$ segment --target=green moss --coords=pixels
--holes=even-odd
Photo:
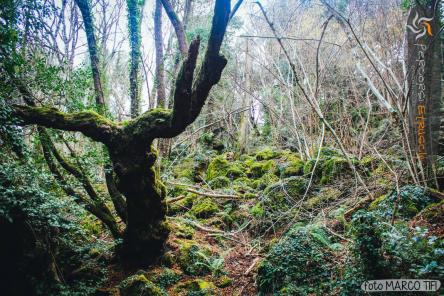
[[[216,286],[211,282],[200,279],[193,279],[180,284],[176,289],[177,292],[180,292],[182,290],[186,290],[189,292],[185,295],[192,295],[207,296],[214,295],[215,289],[216,291]]]
[[[227,170],[225,174],[225,176],[232,180],[233,180],[247,176],[243,168],[240,166],[236,164],[232,164]]]
[[[444,226],[444,199],[439,202],[430,204],[425,209],[421,211],[420,215],[426,219],[428,223],[437,225],[441,227]]]
[[[231,163],[227,160],[225,155],[221,155],[214,158],[209,164],[206,173],[206,178],[208,182],[218,177],[222,176],[227,177],[232,180],[234,180],[242,177],[246,177],[245,169],[243,167],[241,163],[237,162],[231,162]]]
[[[279,179],[275,174],[271,173],[268,173],[264,175],[259,179],[252,182],[252,187],[255,189],[259,190],[263,190],[271,184],[275,183],[279,181]]]
[[[259,218],[263,216],[265,212],[261,204],[261,202],[257,202],[250,210],[251,215],[254,217]]]
[[[276,158],[278,158],[280,154],[269,147],[267,147],[263,149],[257,152],[256,152],[255,156],[257,160],[268,160]]]
[[[289,151],[284,151],[282,155],[281,160],[283,164],[280,168],[280,174],[282,178],[293,176],[299,176],[303,174],[303,171],[305,163],[295,154]]]
[[[309,176],[311,173],[316,162],[316,159],[309,159],[304,165],[303,169],[303,173],[305,176]],[[315,170],[314,175],[316,177],[320,177],[321,175],[321,171],[320,167],[322,163],[322,160],[319,160]]]
[[[338,190],[338,189],[330,187],[323,187],[318,194],[308,199],[305,205],[308,209],[312,209],[317,207],[323,204],[336,200],[339,195],[340,197],[341,191]]]
[[[371,203],[369,206],[369,210],[373,210],[377,209],[378,205],[382,202],[387,198],[387,195],[384,194],[377,198],[373,201]]]
[[[273,173],[271,174],[277,173],[277,168],[276,163],[272,160],[265,160],[263,161],[257,161],[250,165],[249,167],[249,171],[248,173],[249,177],[256,179],[260,178],[264,175],[268,173]]]
[[[219,208],[217,204],[213,202],[214,201],[210,198],[206,198],[204,199],[200,199],[196,202],[194,204],[191,209],[189,213],[195,216],[195,217],[204,219],[208,218],[212,216],[219,211]]]
[[[202,264],[203,260],[201,253],[209,256],[212,254],[209,250],[201,248],[196,242],[192,241],[184,241],[180,246],[178,257],[177,261],[180,267],[186,274],[191,275],[204,275],[209,273],[210,271],[206,265]]]
[[[121,282],[119,286],[120,295],[123,296],[166,296],[167,294],[160,288],[150,281],[143,275],[133,275]]]
[[[160,259],[160,264],[163,266],[172,267],[175,262],[175,257],[171,251],[167,252],[165,252]]]
[[[186,197],[176,202],[168,204],[168,214],[170,215],[174,215],[183,212],[189,211],[192,207],[195,199],[197,199],[197,198],[196,194],[189,193],[188,192]]]
[[[233,281],[230,277],[223,275],[218,278],[215,283],[217,287],[222,288],[223,288],[227,287],[231,285]]]
[[[322,172],[322,176],[320,182],[322,184],[326,184],[330,182],[336,177],[340,176],[342,174],[346,171],[348,167],[348,163],[346,159],[339,157],[334,156],[324,161],[321,166]]]
[[[364,156],[359,162],[360,165],[365,168],[369,168],[368,169],[374,166],[378,161],[378,159],[377,159],[372,156]]]
[[[219,189],[228,187],[231,183],[230,179],[224,176],[218,176],[209,182],[208,185],[213,189]]]
[[[264,217],[268,217],[272,218],[283,211],[289,210],[299,199],[304,193],[306,189],[307,184],[307,180],[302,177],[291,177],[276,183],[269,186],[265,189],[261,198],[261,207],[263,210],[263,215],[261,209],[257,208],[256,214],[260,214]]]
[[[193,235],[195,232],[195,230],[191,227],[187,225],[180,223],[178,223],[174,225],[174,231],[175,235],[179,238],[190,239],[192,239]]]
[[[215,157],[209,164],[206,173],[206,177],[207,181],[210,181],[215,178],[221,176],[225,176],[228,169],[230,165],[228,161],[226,159],[224,155],[222,155]]]

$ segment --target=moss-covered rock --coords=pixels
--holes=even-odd
[[[279,157],[280,153],[276,151],[269,147],[267,147],[255,153],[255,156],[257,160],[268,160],[273,159]]]
[[[227,170],[225,174],[225,176],[232,180],[235,180],[239,178],[245,177],[247,176],[244,169],[238,164],[237,163],[233,163]]]
[[[191,157],[187,157],[178,164],[174,166],[173,171],[173,175],[176,179],[180,179],[184,178],[194,182],[198,182],[202,180],[204,175],[207,164],[207,160],[205,158]]]
[[[280,174],[281,178],[284,178],[294,176],[298,176],[303,175],[304,171],[303,171],[305,163],[305,162],[300,159],[296,154],[289,151],[284,151],[281,158],[282,164],[280,167]]]
[[[329,183],[335,178],[343,174],[348,171],[348,163],[346,159],[342,157],[333,156],[323,161],[321,165],[322,175],[320,182],[321,184],[325,184]]]
[[[223,276],[218,277],[215,282],[215,285],[220,288],[224,288],[230,286],[232,284],[233,280],[229,277],[225,275],[221,275]]]
[[[303,175],[308,176],[311,174],[315,165],[316,163],[316,169],[315,170],[314,175],[315,179],[320,178],[322,174],[321,168],[322,162],[321,158],[320,160],[319,158],[317,165],[316,162],[316,159],[310,159],[305,162],[303,169]]]
[[[168,251],[163,254],[160,259],[160,264],[163,266],[168,267],[172,267],[176,260],[176,258],[172,252],[170,251]]]
[[[218,177],[226,177],[232,180],[234,180],[242,177],[246,177],[245,169],[242,164],[236,161],[229,162],[227,159],[227,155],[221,155],[214,158],[209,164],[206,173],[206,181],[210,181]]]
[[[120,295],[123,296],[166,296],[167,294],[160,288],[146,278],[145,275],[140,274],[138,275],[134,275],[129,277],[120,283],[119,286]]]
[[[194,296],[207,296],[214,295],[215,289],[216,291],[216,286],[211,282],[200,279],[194,279],[182,283],[177,286],[176,291],[179,292],[184,290],[188,293],[185,295]]]
[[[271,173],[267,173],[260,178],[256,180],[253,180],[251,187],[257,190],[263,190],[269,186],[270,185],[278,182],[280,180],[279,179],[275,174]]]
[[[276,183],[269,186],[264,190],[264,194],[265,200],[268,200],[270,205],[273,204],[276,206],[283,206],[288,205],[290,201],[295,201],[305,192],[308,181],[302,177],[296,176],[294,177],[286,178],[281,181]]]
[[[219,156],[215,157],[209,164],[206,173],[206,177],[207,181],[211,181],[213,179],[217,177],[224,176],[225,178],[226,172],[230,166],[229,162],[228,161],[223,154]]]
[[[255,179],[261,178],[264,174],[270,173],[274,174],[277,172],[277,168],[276,163],[272,160],[266,160],[262,161],[257,161],[253,163],[249,166],[248,176]]]
[[[341,195],[341,191],[335,188],[331,187],[323,187],[317,194],[310,198],[309,198],[305,204],[305,207],[309,209],[313,209],[327,203],[335,200]]]
[[[180,223],[176,223],[174,226],[173,230],[176,236],[176,237],[181,238],[188,239],[192,239],[193,235],[195,232],[195,230],[191,227],[187,225]]]
[[[205,264],[201,264],[204,262],[204,256],[210,256],[211,252],[207,249],[200,247],[196,242],[192,241],[183,241],[180,246],[177,263],[178,263],[183,272],[189,275],[204,275],[210,272],[209,268]]]
[[[328,295],[330,291],[330,281],[332,277],[333,267],[332,254],[329,247],[332,243],[327,233],[323,228],[315,226],[303,227],[296,225],[278,242],[272,246],[264,261],[261,262],[258,268],[257,284],[259,295]]]
[[[231,180],[228,178],[224,176],[218,176],[209,182],[208,185],[213,189],[219,189],[228,187],[231,183]]]
[[[430,204],[426,208],[421,211],[420,215],[430,224],[434,225],[434,227],[444,227],[444,199],[439,202]]]
[[[219,206],[210,198],[206,198],[204,199],[200,199],[194,203],[190,211],[188,212],[192,215],[193,215],[198,218],[205,219],[211,217],[216,213],[219,211]]]

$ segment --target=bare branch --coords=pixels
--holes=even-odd
[[[179,19],[179,18],[175,12],[171,3],[169,0],[159,0],[161,1],[166,12],[173,26],[178,40],[178,44],[180,52],[183,57],[186,55],[188,46],[187,45],[187,44],[184,27],[182,23]]]

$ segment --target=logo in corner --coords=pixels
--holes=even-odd
[[[407,25],[407,26],[413,33],[417,34],[415,40],[417,40],[422,37],[426,35],[433,36],[430,23],[434,18],[434,17],[429,18],[425,17],[423,17],[419,18],[418,12],[415,12],[415,17],[413,18],[412,25]]]

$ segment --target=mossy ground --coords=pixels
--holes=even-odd
[[[404,259],[413,271],[428,268],[433,276],[438,270],[433,264],[433,260],[420,259],[419,252],[429,253],[431,249],[418,243],[434,234],[441,238],[431,243],[436,244],[443,238],[442,202],[433,197],[420,187],[402,186],[399,198],[390,179],[390,172],[380,160],[370,157],[352,160],[360,173],[370,184],[378,184],[378,190],[374,191],[375,199],[366,203],[360,208],[371,214],[373,218],[356,218],[355,212],[347,216],[346,212],[356,205],[354,198],[355,181],[348,164],[336,149],[322,149],[311,182],[310,178],[316,159],[302,160],[299,154],[288,150],[280,151],[267,147],[246,155],[236,156],[232,153],[200,157],[196,156],[186,158],[174,165],[166,175],[171,182],[185,184],[168,187],[168,199],[177,200],[168,204],[168,220],[172,230],[166,246],[166,252],[157,265],[142,273],[149,283],[168,295],[237,295],[242,289],[242,295],[335,295],[339,294],[354,295],[358,288],[357,284],[365,275],[366,254],[370,256],[386,251],[387,258],[376,256],[373,260],[382,260],[381,266],[393,266],[386,269],[394,276],[414,276],[414,272],[401,267],[392,261],[399,256],[411,259]],[[395,232],[388,231],[396,199],[395,228],[404,235],[395,240],[405,246],[402,250],[391,245],[391,237]],[[418,227],[430,227],[430,233],[414,242],[417,232],[408,230],[408,224]],[[370,242],[364,239],[370,229],[377,240]],[[189,188],[212,195],[202,195],[188,191]],[[236,197],[218,199],[217,195],[231,195]],[[366,195],[359,192],[358,199],[366,199]],[[375,254],[369,245],[380,249]],[[356,250],[362,251],[358,256]]]

